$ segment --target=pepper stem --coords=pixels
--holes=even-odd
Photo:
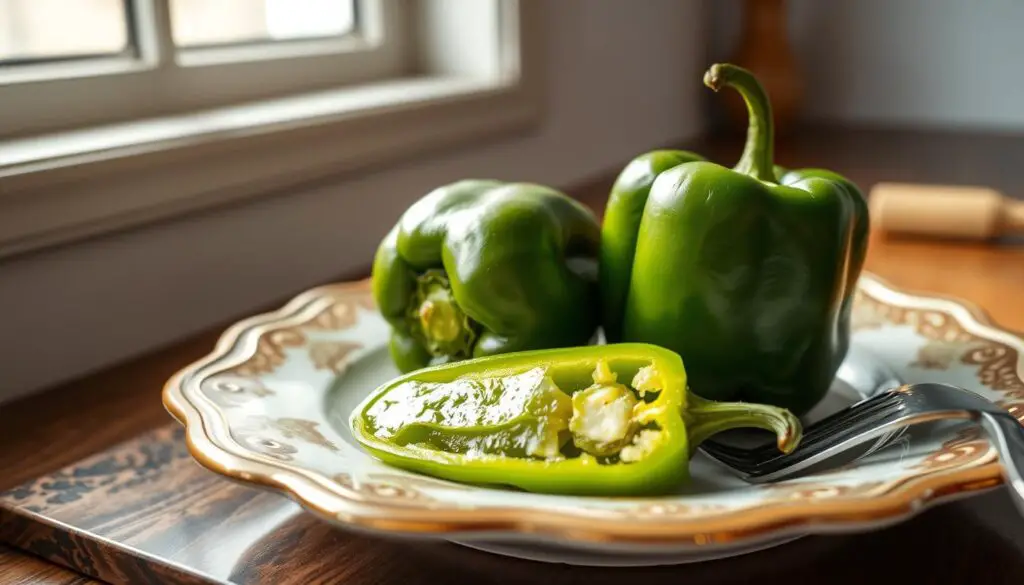
[[[427,350],[434,356],[447,356],[461,358],[469,357],[476,334],[470,319],[462,310],[455,298],[445,275],[433,269],[418,277],[416,298],[411,307],[409,318],[421,334]]]
[[[802,436],[802,426],[798,418],[786,409],[763,404],[747,402],[721,402],[704,399],[687,390],[687,406],[684,412],[691,453],[696,451],[699,445],[714,434],[737,428],[759,428],[776,433],[778,449],[784,453],[789,453],[798,446]]]
[[[761,180],[775,183],[776,179],[773,171],[774,145],[773,116],[769,97],[762,85],[750,71],[732,64],[722,63],[712,65],[705,73],[704,84],[716,92],[725,86],[731,87],[740,93],[746,104],[749,117],[746,141],[742,155],[734,170]]]

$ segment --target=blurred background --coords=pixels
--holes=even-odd
[[[1016,56],[1024,53],[1024,3],[1014,0],[557,0],[0,0],[0,403],[65,381],[231,322],[323,282],[365,276],[376,245],[406,206],[436,186],[468,176],[549,183],[598,207],[616,173],[631,157],[657,147],[701,148],[731,165],[738,153],[746,116],[732,97],[708,91],[700,81],[710,63],[728,60],[752,68],[769,90],[776,110],[780,163],[830,167],[853,176],[867,193],[874,180],[915,179],[918,167],[900,163],[908,157],[935,156],[936,178],[963,183],[985,181],[982,169],[1023,164],[1024,79]]]
[[[777,93],[788,97],[795,87],[801,88],[797,112],[804,121],[913,127],[972,129],[1012,132],[1024,129],[1024,112],[1016,104],[1024,91],[1024,79],[1006,72],[1015,69],[1010,56],[1024,51],[1024,39],[1011,24],[1024,18],[1024,5],[1013,0],[979,0],[971,3],[954,0],[833,0],[825,3],[811,0],[718,0],[708,3],[711,34],[706,38],[709,61],[736,58],[779,78]]]

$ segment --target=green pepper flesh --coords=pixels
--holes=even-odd
[[[446,382],[431,382],[409,380],[395,386],[385,398],[373,404],[365,413],[366,429],[398,445],[411,445],[467,455],[506,455],[518,457],[536,456],[555,457],[567,438],[568,422],[572,412],[570,398],[554,385],[544,368],[534,368],[524,372],[502,377],[465,378]]]

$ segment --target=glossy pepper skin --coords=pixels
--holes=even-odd
[[[353,412],[349,421],[354,437],[369,452],[386,464],[446,480],[550,494],[590,496],[656,495],[674,491],[689,478],[689,458],[702,441],[717,432],[740,427],[757,427],[775,432],[780,450],[789,452],[799,444],[802,431],[799,420],[787,411],[766,405],[709,402],[686,391],[687,373],[678,354],[648,344],[614,344],[517,352],[433,366],[403,375],[376,388]],[[585,414],[602,415],[601,408],[614,407],[617,397],[626,398],[631,409],[610,411],[612,417],[627,413],[630,423],[627,438],[609,450],[610,443],[595,445],[595,436],[586,434]],[[588,402],[595,411],[580,412]],[[590,426],[599,436],[604,427]],[[633,389],[622,383],[632,379]]]
[[[745,98],[750,116],[746,145],[739,163],[732,169],[708,161],[696,153],[681,151],[654,151],[639,156],[624,169],[613,186],[602,227],[601,284],[603,297],[602,324],[609,342],[630,341],[658,344],[679,353],[688,364],[692,391],[709,399],[753,401],[785,407],[800,416],[822,400],[848,348],[851,303],[866,251],[869,223],[867,203],[856,185],[836,173],[822,169],[789,170],[773,165],[773,134],[770,103],[761,85],[749,71],[725,63],[709,68],[704,81],[713,90],[731,86]]]
[[[392,329],[389,352],[401,373],[431,365],[508,352],[587,344],[599,327],[599,293],[597,269],[601,227],[595,215],[586,207],[558,191],[542,185],[491,180],[463,180],[434,189],[407,209],[379,246],[372,270],[372,290],[377,306]]]

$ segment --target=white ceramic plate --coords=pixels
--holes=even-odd
[[[899,442],[845,468],[769,485],[749,485],[699,455],[691,463],[693,482],[677,494],[659,498],[573,498],[472,487],[439,480],[392,468],[367,455],[348,433],[347,415],[374,388],[398,374],[386,352],[387,325],[375,310],[366,281],[320,287],[300,295],[279,310],[240,322],[225,332],[211,355],[177,373],[164,388],[164,405],[186,428],[190,451],[202,465],[233,480],[282,492],[314,514],[345,528],[401,536],[444,539],[488,551],[532,559],[582,564],[635,565],[689,562],[723,557],[779,544],[805,534],[865,530],[906,519],[924,507],[998,486],[1003,482],[996,452],[972,425],[945,423],[916,428]],[[887,370],[903,381],[938,380],[970,388],[1024,418],[1024,339],[993,326],[979,310],[956,300],[903,293],[867,273],[862,277],[856,299],[852,354],[827,399],[808,417],[812,420],[859,398],[857,391],[870,389]]]

